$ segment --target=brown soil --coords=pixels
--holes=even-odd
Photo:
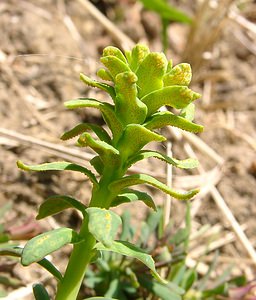
[[[104,95],[83,85],[79,80],[79,71],[93,77],[99,66],[98,59],[103,48],[108,45],[118,45],[99,22],[95,21],[81,5],[79,1],[27,0],[1,0],[0,5],[0,109],[1,127],[20,134],[57,145],[61,144],[72,148],[73,141],[64,144],[58,139],[61,133],[79,122],[86,121],[104,124],[97,111],[89,110],[75,112],[66,110],[63,105],[64,101],[81,96],[94,97],[102,100]],[[244,224],[247,228],[246,233],[254,247],[256,242],[255,236],[256,160],[255,152],[256,124],[255,79],[256,51],[253,42],[253,34],[236,23],[229,20],[211,49],[206,49],[212,55],[212,59],[202,61],[192,88],[203,93],[203,98],[197,102],[197,122],[205,125],[205,131],[199,136],[224,159],[220,180],[217,187],[240,224]],[[9,202],[13,204],[12,208],[1,222],[10,232],[14,227],[29,224],[38,232],[50,229],[63,224],[77,228],[81,219],[75,212],[67,211],[47,221],[39,221],[39,227],[35,228],[34,218],[38,207],[46,197],[55,194],[70,194],[86,203],[90,197],[90,185],[82,176],[69,173],[24,173],[17,169],[15,162],[19,159],[28,163],[36,163],[66,159],[57,151],[53,152],[35,143],[23,142],[0,133],[0,207]],[[151,26],[160,23],[157,17],[151,12],[141,12],[140,6],[132,1],[120,1],[119,5],[111,1],[98,1],[103,12],[128,35],[135,41],[147,41],[153,50],[161,51],[160,33],[159,26]],[[221,223],[227,231],[232,229],[215,204],[211,196],[206,194],[195,220],[201,224],[212,224]],[[181,59],[188,29],[186,25],[170,25],[170,48],[167,55],[173,57],[176,64]],[[5,260],[0,272],[5,268],[25,285],[44,275],[40,269],[29,268],[25,269],[17,265],[10,271]],[[247,257],[246,253],[239,241],[235,241],[232,245],[223,250],[229,255]],[[208,156],[197,151],[202,165],[207,171],[216,165]],[[165,172],[164,166],[153,161],[144,166],[159,174]],[[178,144],[174,142],[173,151],[175,157],[184,158],[183,142]],[[68,246],[64,252],[59,252],[53,260],[64,270],[63,258],[69,250]],[[255,3],[250,9],[246,8],[242,12],[251,22],[256,16]],[[164,195],[153,192],[159,204],[163,201]],[[175,170],[174,177],[187,174]],[[76,30],[72,30],[68,17],[73,21]],[[51,289],[52,281],[46,280]],[[10,285],[8,291],[14,290]]]

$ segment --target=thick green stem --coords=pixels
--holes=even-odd
[[[88,230],[88,218],[85,218],[82,224],[80,232],[80,236],[83,237],[83,241],[77,244],[75,244],[63,279],[60,283],[57,290],[57,294],[55,300],[75,300],[79,292],[82,282],[84,278],[86,269],[89,263],[93,253],[93,249],[95,245],[96,241],[95,239]],[[105,176],[103,175],[99,184],[100,185],[99,189],[98,187],[93,189],[92,196],[89,207],[99,207],[108,209],[112,201],[115,196],[108,189],[109,183],[113,180],[112,175],[117,172],[113,170],[113,172],[108,172]]]
[[[83,222],[80,232],[80,234],[84,237],[83,241],[79,243],[74,245],[74,248],[70,257],[68,265],[63,279],[60,283],[58,287],[56,296],[55,300],[75,300],[79,292],[85,274],[86,268],[91,258],[92,254],[92,250],[96,242],[95,238],[92,236],[88,230],[88,219],[86,218]]]

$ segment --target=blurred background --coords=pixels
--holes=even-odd
[[[174,170],[171,179],[162,163],[151,161],[139,166],[164,181],[168,180],[176,189],[187,189],[199,185],[202,191],[192,204],[193,226],[195,230],[205,225],[212,229],[211,242],[217,243],[213,248],[200,250],[195,244],[190,258],[197,261],[202,253],[209,253],[204,258],[204,264],[211,259],[212,251],[219,249],[222,255],[221,265],[234,264],[233,274],[245,273],[251,281],[255,278],[256,255],[253,249],[256,244],[256,154],[256,2],[252,0],[197,0],[193,1],[179,0],[168,0],[171,10],[161,9],[153,5],[154,1],[110,0],[87,1],[79,0],[0,0],[0,214],[2,243],[9,239],[24,241],[38,233],[65,224],[76,228],[81,220],[76,212],[69,211],[43,221],[35,222],[36,208],[47,197],[54,194],[71,194],[85,203],[90,199],[90,186],[81,175],[65,173],[24,173],[16,168],[18,158],[27,163],[39,163],[57,160],[69,160],[87,165],[92,153],[74,147],[74,141],[62,143],[59,139],[60,134],[80,122],[92,122],[104,124],[100,114],[95,110],[67,111],[63,105],[64,101],[83,96],[109,101],[103,93],[87,87],[79,79],[80,71],[93,78],[100,67],[99,58],[104,47],[112,45],[128,50],[135,43],[145,43],[154,51],[165,51],[168,58],[172,58],[174,66],[180,62],[189,62],[192,66],[193,74],[192,89],[201,93],[202,97],[196,101],[196,122],[205,126],[204,132],[196,136],[173,130],[167,132],[174,158],[198,157],[201,164],[199,169],[187,173]],[[27,288],[35,279],[45,280],[51,287],[51,282],[41,269],[22,268],[13,260],[1,259],[0,276],[2,296],[8,299],[31,299]],[[184,217],[184,206],[175,202],[172,206],[171,214],[175,223],[180,224]],[[143,219],[144,208],[128,207],[137,218]],[[52,259],[58,262],[62,261],[70,251],[69,247]],[[166,196],[149,189],[160,206]],[[170,148],[166,143],[161,150],[166,151]],[[19,294],[13,294],[18,288]]]

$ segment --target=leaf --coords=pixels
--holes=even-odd
[[[169,239],[169,243],[174,244],[176,246],[177,246],[186,241],[186,240],[189,236],[189,233],[187,228],[181,228]]]
[[[97,76],[101,78],[102,80],[109,81],[114,81],[112,76],[111,75],[109,71],[103,68],[100,68],[97,72]]]
[[[94,139],[90,134],[86,132],[82,134],[78,140],[78,144],[81,146],[88,146],[92,148],[96,153],[98,153],[102,161],[105,166],[110,165],[117,165],[117,167],[120,163],[120,160],[119,151],[115,148],[107,143],[103,141],[99,141]]]
[[[162,0],[149,0],[151,1],[145,0],[140,0],[143,4],[146,9],[152,10],[159,14],[162,18],[170,21],[174,21],[186,23],[191,23],[191,18],[186,14],[180,10],[179,10]]]
[[[39,283],[33,285],[33,292],[35,299],[36,300],[50,300],[50,297],[47,291],[43,285]]]
[[[145,103],[147,105],[148,109],[148,116],[152,115],[154,113],[160,108],[163,106],[170,106],[177,109],[181,109],[185,107],[193,101],[199,98],[200,98],[200,94],[194,92],[187,87],[185,86],[170,86],[157,90],[156,90],[145,96],[140,100]]]
[[[86,123],[83,123],[79,124],[70,130],[64,133],[61,137],[62,140],[67,140],[77,136],[83,133],[88,130],[92,130],[99,138],[99,139],[108,143],[111,143],[111,139],[106,131],[100,126],[95,124]]]
[[[114,278],[110,281],[109,286],[109,287],[104,296],[110,297],[114,296],[118,294],[119,286],[120,282],[119,278]]]
[[[107,248],[102,243],[98,243],[94,246],[97,250],[106,251],[110,251],[130,257],[135,258],[139,260],[149,268],[156,279],[157,279],[161,282],[166,283],[160,276],[156,271],[153,258],[148,254],[141,249],[134,245],[128,242],[124,241],[114,241],[111,246]]]
[[[42,258],[44,259],[38,261],[37,263],[44,268],[56,278],[57,280],[61,281],[62,279],[62,275],[59,271],[50,261],[45,258]],[[20,257],[22,256],[23,248],[14,246],[16,247],[11,248],[1,249],[0,250],[0,256],[9,256]]]
[[[59,281],[61,281],[63,278],[61,273],[60,272],[48,259],[44,258],[36,263],[38,263],[38,264],[50,273]]]
[[[183,109],[182,110],[180,114],[180,116],[184,118],[189,121],[193,121],[195,113],[195,107],[194,103],[190,103],[188,106]]]
[[[96,240],[100,241],[105,247],[111,247],[112,244],[117,233],[118,229],[122,222],[120,217],[112,211],[104,209],[93,207],[91,207],[86,210],[88,214],[89,218],[88,227],[90,233],[94,236]]]
[[[131,189],[127,189],[117,196],[115,200],[111,203],[111,206],[117,206],[123,203],[127,203],[137,201],[142,201],[149,207],[155,210],[156,210],[156,207],[154,202],[151,196],[144,192],[143,192],[136,190]]]
[[[180,285],[185,275],[187,269],[185,264],[184,263],[184,259],[182,262],[178,264],[173,266],[171,272],[171,274],[170,278],[168,278],[171,282],[177,285]]]
[[[130,56],[129,63],[131,70],[135,72],[141,63],[144,59],[150,52],[149,48],[146,45],[138,44],[133,47],[129,55],[127,50],[126,55],[126,56]],[[127,58],[128,60],[128,57]]]
[[[103,57],[108,56],[114,56],[121,60],[122,61],[127,64],[127,62],[126,58],[119,48],[111,46],[108,46],[104,48],[103,53]]]
[[[139,283],[150,292],[154,294],[160,298],[162,300],[182,300],[182,298],[181,296],[166,285],[164,285],[153,280],[148,279],[146,276],[139,276],[138,279],[139,279]]]
[[[115,99],[115,89],[111,86],[105,83],[102,83],[95,80],[93,80],[88,77],[82,73],[80,73],[80,78],[83,82],[89,86],[94,87],[96,87],[106,92],[110,95],[112,99]]]
[[[27,242],[22,252],[21,261],[22,265],[26,266],[32,263],[37,262],[44,258],[47,255],[59,249],[63,246],[70,243],[75,243],[79,241],[79,237],[76,232],[69,228],[59,228],[54,230],[43,233],[33,238]]]
[[[167,126],[172,126],[180,128],[180,129],[195,133],[202,132],[204,127],[200,125],[191,122],[181,116],[178,116],[168,111],[163,111],[165,112],[158,112],[152,115],[144,125],[144,126],[150,130],[161,128]]]
[[[120,235],[120,239],[123,240],[128,240],[132,238],[132,233],[131,228],[132,226],[130,221],[131,217],[131,214],[129,210],[124,210],[124,211],[121,216],[122,222],[122,230]]]
[[[122,125],[116,116],[113,106],[107,103],[101,102],[94,99],[86,98],[78,98],[80,99],[72,100],[68,101],[64,103],[67,108],[72,109],[81,108],[92,107],[100,110],[106,123],[109,127],[113,135],[113,139],[118,139],[121,134],[123,129]]]
[[[132,72],[125,72],[117,75],[115,80],[116,100],[115,99],[116,107],[116,113],[123,124],[126,125],[132,123],[136,123],[141,124],[144,122],[147,115],[147,106],[137,98],[137,84],[136,86],[137,76]]]
[[[196,283],[197,277],[197,273],[194,269],[190,269],[186,271],[184,275],[181,283],[181,287],[186,291],[188,291],[192,286],[195,281]]]
[[[83,173],[83,174],[87,175],[93,184],[98,185],[98,184],[97,180],[95,176],[91,171],[84,167],[74,163],[66,162],[54,162],[41,164],[35,165],[26,165],[20,161],[17,161],[17,166],[21,169],[25,171],[54,171],[69,170]]]
[[[192,73],[191,66],[187,63],[182,63],[173,67],[170,72],[167,73],[163,78],[164,86],[172,86],[174,85],[187,86],[190,84],[192,77]]]
[[[122,155],[123,161],[125,161],[132,155],[133,155],[140,150],[147,144],[150,142],[155,141],[161,142],[166,140],[166,138],[147,129],[143,126],[138,124],[129,124],[131,125],[127,125],[121,138],[117,146],[117,147]]]
[[[53,195],[55,196],[48,197],[44,203],[40,205],[39,211],[37,216],[36,219],[39,220],[49,216],[52,215],[56,214],[66,209],[70,208],[74,208],[82,212],[83,215],[85,215],[85,211],[86,207],[82,203],[75,199],[71,197],[63,195]]]
[[[138,79],[137,83],[138,87],[138,94],[140,99],[146,95],[156,90],[162,89],[163,85],[163,77],[166,71],[167,67],[167,61],[165,55],[162,53],[154,52],[150,52],[144,59],[140,64],[136,72]]]
[[[98,156],[93,157],[89,162],[90,162],[90,163],[98,173],[99,174],[101,175],[103,173],[104,167],[103,163],[100,157]]]
[[[184,193],[180,193],[170,188],[166,185],[153,177],[145,174],[132,174],[134,175],[127,176],[117,180],[113,182],[109,185],[109,189],[116,192],[120,191],[130,186],[146,183],[159,189],[173,197],[179,200],[188,200],[190,199],[200,191],[198,189],[192,190],[189,191]]]
[[[111,55],[109,55],[107,56],[101,57],[100,61],[104,64],[105,67],[107,67],[110,73],[114,80],[115,82],[115,76],[119,74],[128,71],[130,71],[128,64],[127,64],[115,56]]]
[[[148,158],[153,157],[161,160],[167,162],[165,163],[171,164],[176,167],[184,169],[189,169],[198,167],[199,164],[197,159],[188,158],[190,159],[180,160],[173,158],[170,157],[157,151],[153,151],[143,150],[136,154],[135,156],[131,157],[128,163],[130,166],[139,161]]]
[[[228,288],[228,282],[227,284],[226,282],[212,289],[206,290],[202,292],[202,299],[204,299],[213,296],[220,295],[224,295],[222,296],[226,295]]]

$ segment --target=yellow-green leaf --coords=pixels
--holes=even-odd
[[[22,253],[21,260],[22,265],[26,266],[39,261],[49,254],[59,249],[65,245],[70,243],[74,243],[79,242],[79,237],[77,233],[73,230],[69,228],[59,228],[54,230],[43,233],[29,240],[23,249]]]
[[[177,127],[183,130],[196,133],[201,132],[203,131],[204,127],[201,125],[193,123],[184,118],[180,116],[178,116],[168,111],[163,111],[165,112],[158,112],[152,115],[144,125],[144,126],[150,130],[161,128],[167,126],[172,126]]]
[[[80,172],[88,176],[92,183],[98,185],[98,182],[94,174],[88,169],[84,167],[77,164],[63,161],[64,162],[54,162],[41,164],[35,165],[27,165],[21,162],[22,161],[17,161],[17,166],[21,169],[25,171],[40,171],[38,172],[45,171],[56,171],[69,170],[73,171]]]
[[[154,52],[150,52],[144,59],[140,64],[136,72],[138,79],[137,83],[138,87],[138,91],[139,97],[140,99],[146,95],[154,91],[162,88],[163,86],[163,77],[166,71],[167,67],[167,60],[164,54],[162,53]]]
[[[40,205],[38,214],[36,218],[38,220],[39,220],[48,216],[56,214],[64,210],[69,208],[73,208],[77,209],[82,212],[85,216],[85,212],[86,206],[77,200],[71,197],[63,195],[56,195],[49,197]]]
[[[154,91],[151,93],[142,98],[141,101],[145,103],[147,105],[148,109],[148,116],[149,116],[156,112],[157,110],[163,106],[170,106],[177,109],[180,109],[185,107],[192,102],[197,99],[200,98],[200,94],[194,92],[187,87],[185,86],[170,86]]]
[[[159,189],[173,197],[179,200],[189,200],[194,196],[200,191],[197,189],[191,190],[187,192],[184,193],[178,192],[169,187],[163,183],[159,181],[153,177],[145,174],[132,174],[134,175],[127,176],[117,180],[113,182],[109,185],[109,189],[116,192],[120,192],[121,191],[125,188],[135,185],[144,184],[148,184],[154,187]]]
[[[112,244],[117,233],[118,229],[122,222],[120,217],[115,213],[109,210],[99,208],[95,207],[91,207],[86,210],[88,214],[89,218],[88,224],[88,228],[91,234],[106,247],[111,247]]]
[[[154,260],[153,260],[152,256],[148,254],[143,250],[136,246],[128,242],[124,241],[114,241],[110,247],[105,247],[102,243],[98,243],[94,246],[97,250],[106,251],[110,251],[130,257],[135,258],[139,260],[149,268],[156,279],[157,279],[161,282],[166,283],[166,281],[160,277],[155,268]]]

